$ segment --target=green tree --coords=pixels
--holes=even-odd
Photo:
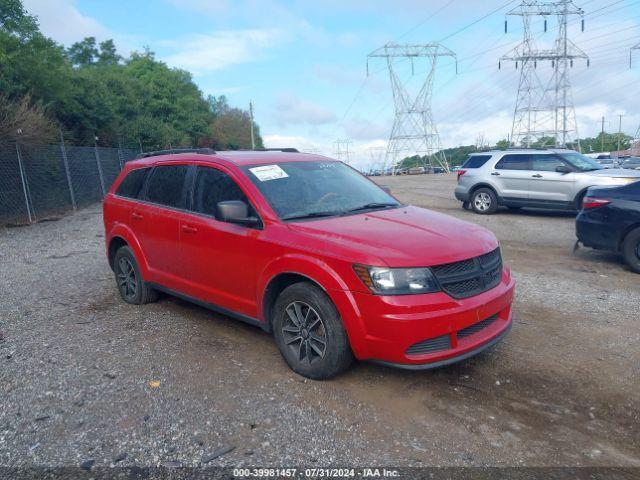
[[[109,39],[100,43],[100,51],[97,59],[97,63],[101,65],[114,65],[119,63],[123,58],[118,54],[113,40]]]
[[[247,111],[231,107],[224,96],[205,98],[193,81],[191,74],[183,70],[171,68],[156,59],[154,54],[147,48],[124,59],[118,53],[112,39],[97,43],[95,37],[87,37],[66,49],[40,33],[35,17],[28,15],[19,0],[0,0],[0,90],[7,105],[15,105],[26,97],[31,99],[29,106],[61,126],[69,143],[92,144],[97,135],[100,145],[142,144],[144,148],[203,146],[222,148],[249,148],[251,122]],[[258,147],[262,146],[258,125],[254,124]]]
[[[502,150],[506,149],[510,147],[510,142],[506,139],[501,139],[503,140],[499,140],[496,144],[496,148],[498,149],[502,149]]]
[[[74,66],[84,66],[91,65],[95,63],[100,54],[98,50],[95,37],[85,37],[82,41],[74,43],[67,51],[68,58]]]
[[[38,31],[38,26],[36,18],[27,14],[20,0],[0,0],[0,30],[7,34],[15,36],[23,40],[29,38]]]

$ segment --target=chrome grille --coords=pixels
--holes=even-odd
[[[500,249],[498,248],[490,252],[477,257],[447,264],[430,267],[442,288],[445,292],[454,298],[465,298],[477,295],[493,288],[499,284],[502,272],[502,262]]]

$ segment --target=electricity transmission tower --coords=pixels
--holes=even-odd
[[[433,116],[431,106],[432,93],[437,61],[439,57],[448,56],[456,59],[455,53],[439,43],[432,43],[420,45],[402,45],[389,43],[367,55],[367,74],[370,59],[379,58],[385,58],[391,82],[395,109],[395,113],[393,125],[385,156],[385,165],[393,168],[394,175],[398,164],[404,157],[416,155],[427,156],[425,166],[435,164],[442,167],[448,172],[449,168],[447,161],[442,152],[439,136]],[[412,75],[414,71],[414,62],[425,58],[429,66],[424,82],[416,95],[411,95],[405,82],[399,77],[397,64],[402,61],[411,60]]]
[[[584,59],[589,66],[589,57],[568,38],[567,24],[570,15],[583,15],[583,11],[570,0],[560,0],[553,2],[544,2],[532,0],[523,0],[521,4],[510,11],[506,15],[522,17],[524,28],[523,41],[507,54],[501,57],[500,61],[512,61],[521,68],[520,77],[512,128],[511,141],[513,145],[525,145],[529,148],[532,143],[550,143],[553,139],[556,147],[564,147],[576,142],[580,150],[577,125],[568,72],[576,59]],[[558,33],[552,48],[537,48],[532,30],[532,20],[536,17],[544,17],[544,30],[547,31],[547,17],[557,17]],[[546,82],[537,70],[538,62],[550,61],[553,71],[550,77]],[[581,27],[584,31],[584,19]]]
[[[335,149],[334,152],[335,157],[339,160],[347,164],[351,164],[351,152],[349,147],[352,142],[350,139],[339,139],[334,142]]]
[[[386,167],[384,160],[384,156],[386,151],[386,147],[371,147],[368,149],[371,161],[372,170],[379,169],[381,174],[384,175]]]

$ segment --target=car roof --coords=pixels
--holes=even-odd
[[[323,161],[339,161],[320,155],[307,153],[280,151],[269,151],[239,150],[237,151],[218,151],[210,153],[187,152],[185,153],[172,153],[149,156],[127,162],[128,165],[137,166],[150,166],[165,162],[191,162],[195,161],[202,162],[210,161],[213,163],[228,163],[237,166],[262,165],[276,163]]]
[[[508,148],[510,149],[491,150],[480,152],[474,152],[470,154],[470,156],[483,155],[513,154],[527,154],[534,153],[549,154],[557,152],[568,151],[572,151],[574,150],[562,149],[546,149],[524,148]]]

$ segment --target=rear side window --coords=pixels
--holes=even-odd
[[[127,175],[118,187],[115,193],[119,196],[136,199],[140,194],[147,174],[150,169],[148,168],[142,168],[140,169],[133,170],[127,174]]]
[[[193,210],[197,212],[216,217],[216,207],[219,202],[226,201],[239,200],[249,204],[247,197],[233,179],[225,173],[217,169],[209,167],[199,167],[197,173],[193,201]],[[254,214],[250,205],[249,212],[250,216]]]
[[[495,167],[496,169],[513,170],[530,170],[530,154],[512,154],[503,156],[501,160],[497,163]]]
[[[479,168],[483,166],[491,157],[491,155],[470,155],[466,162],[460,167],[464,169],[471,168]]]
[[[185,164],[175,166],[160,166],[155,168],[152,173],[150,178],[146,196],[148,201],[171,207],[180,208],[185,208],[183,190],[188,168]]]

